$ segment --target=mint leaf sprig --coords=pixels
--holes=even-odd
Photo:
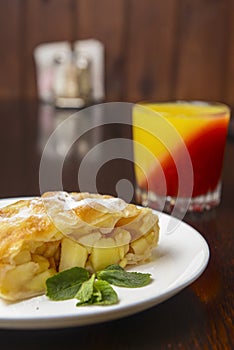
[[[62,300],[72,299],[74,298],[78,300],[76,306],[93,305],[110,305],[118,303],[119,300],[116,292],[111,285],[130,288],[137,288],[142,287],[150,283],[151,279],[151,275],[137,272],[128,272],[118,265],[110,265],[103,270],[91,275],[85,268],[75,267],[61,272],[52,277],[48,278],[46,282],[46,294],[50,299],[55,301]]]
[[[88,280],[90,276],[89,272],[85,269],[80,267],[76,267],[63,271],[51,277],[46,280],[46,290],[47,288],[46,295],[51,299],[57,301],[66,300],[74,298],[80,289],[83,283]]]
[[[118,265],[111,265],[109,266],[103,270],[98,272],[97,274],[97,278],[100,279],[104,280],[116,286],[122,287],[133,288],[137,288],[142,287],[150,283],[151,275],[147,273],[132,272],[128,272]]]
[[[103,280],[94,280],[93,283],[93,288],[90,283],[89,286],[89,292],[90,292],[92,287],[92,294],[90,293],[90,298],[87,298],[88,292],[87,294],[78,292],[77,297],[79,301],[76,305],[77,306],[94,305],[110,305],[118,303],[118,295],[109,283]],[[88,283],[90,281],[88,281],[84,283]]]

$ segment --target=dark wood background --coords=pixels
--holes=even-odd
[[[86,38],[95,38],[100,40],[105,44],[106,66],[106,91],[107,101],[129,101],[133,102],[141,100],[196,99],[219,100],[234,106],[234,0],[68,0],[0,0],[0,98],[33,98],[37,96],[35,78],[35,69],[33,59],[33,50],[39,43],[63,40],[73,41]]]

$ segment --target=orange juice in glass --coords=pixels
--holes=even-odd
[[[213,103],[198,101],[177,101],[179,102],[155,103],[144,103],[135,105],[133,109],[133,132],[135,172],[138,198],[142,204],[150,205],[157,209],[164,209],[169,212],[176,205],[183,210],[190,210],[201,211],[218,205],[220,201],[222,165],[230,112],[228,106],[220,103]]]

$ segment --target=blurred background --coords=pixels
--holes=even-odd
[[[68,80],[74,83],[74,76],[82,74],[82,86],[88,98],[82,106],[94,104],[101,101],[105,102],[122,101],[120,102],[159,101],[182,99],[198,99],[223,102],[234,107],[234,0],[63,0],[0,0],[0,162],[1,166],[0,189],[0,197],[39,194],[38,176],[41,153],[50,135],[60,122],[75,111],[55,106],[54,100],[41,101],[39,88],[41,80],[48,88],[48,73],[40,80],[36,58],[37,49],[50,43],[55,43],[65,45],[62,51],[74,48],[74,44],[93,39],[97,50],[90,61],[83,56],[71,54],[67,62],[63,55],[53,55],[52,65],[57,73],[53,88],[60,95],[64,94],[63,88]],[[90,147],[99,142],[100,138],[105,139],[122,135],[122,131],[116,127],[109,132],[95,132],[80,143],[71,162],[67,161],[67,172],[64,173],[65,190],[77,190],[77,157],[82,159]],[[100,171],[100,192],[116,193],[112,183],[108,183]],[[61,145],[69,140],[69,131],[67,140],[58,140],[52,153],[54,158],[59,155]],[[125,165],[120,167],[116,162],[116,169],[121,169],[120,178],[128,178],[131,171]],[[96,74],[90,79],[90,71],[99,56]],[[72,104],[79,91],[75,88],[70,90]],[[97,98],[87,95],[89,84],[92,91],[95,88]],[[64,65],[69,68],[69,74],[65,74]],[[48,63],[46,54],[41,61]],[[74,181],[70,179],[72,173],[76,175]],[[233,127],[233,117],[230,124],[230,132]],[[110,168],[115,169],[112,161]],[[106,174],[110,171],[107,165]],[[76,130],[72,125],[71,130]]]
[[[8,1],[0,0],[0,43],[1,47],[0,64],[0,98],[37,98],[37,91],[35,63],[33,57],[34,49],[41,43],[60,41],[74,42],[78,40],[93,38],[103,43],[105,54],[105,101],[126,101],[135,102],[141,100],[195,99],[218,100],[234,106],[234,2],[230,0],[109,0],[12,0]]]

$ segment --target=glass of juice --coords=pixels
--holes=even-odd
[[[136,193],[138,202],[144,205],[149,205],[153,208],[169,212],[176,211],[202,211],[213,207],[219,204],[221,192],[221,177],[224,152],[230,112],[229,107],[220,103],[197,101],[175,101],[177,102],[145,103],[136,104],[133,108],[133,128],[134,160],[136,183]]]

